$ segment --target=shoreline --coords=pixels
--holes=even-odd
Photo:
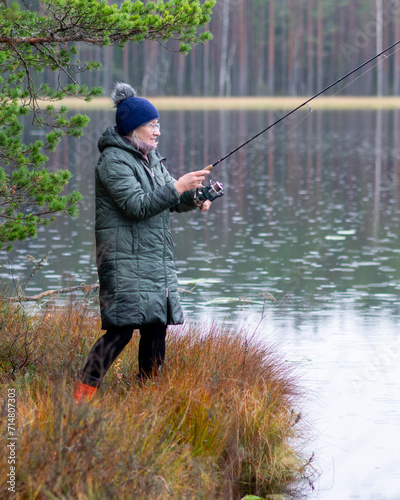
[[[173,96],[143,96],[149,100],[160,110],[265,110],[272,109],[291,110],[301,105],[311,97],[305,96],[291,97],[287,96],[273,97],[197,97],[185,96],[181,97]],[[314,110],[356,109],[360,110],[365,109],[400,109],[400,96],[378,97],[357,96],[329,97],[320,96],[311,101],[310,106]],[[102,97],[86,102],[81,99],[68,97],[60,101],[52,103],[56,108],[62,104],[73,110],[106,109],[114,110],[111,100],[107,97]],[[41,104],[50,104],[42,101]],[[303,108],[308,109],[307,104]]]

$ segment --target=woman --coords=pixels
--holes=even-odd
[[[173,242],[170,230],[170,211],[182,212],[196,209],[195,194],[209,172],[205,170],[190,172],[176,180],[171,177],[163,164],[163,160],[156,148],[160,132],[159,115],[155,107],[145,99],[137,97],[135,90],[127,84],[117,83],[111,96],[116,108],[116,126],[109,127],[99,140],[98,145],[101,154],[95,171],[96,191],[96,240],[97,264],[100,286],[100,303],[102,327],[106,332],[94,345],[83,368],[79,373],[75,388],[75,402],[90,400],[100,385],[108,369],[130,340],[135,329],[140,330],[138,379],[140,383],[161,367],[165,356],[165,341],[167,325],[183,324],[183,313],[179,302],[177,278],[173,258]],[[200,208],[201,213],[207,211],[211,202],[206,200]]]

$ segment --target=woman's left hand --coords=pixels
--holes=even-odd
[[[206,201],[205,200],[200,208],[200,212],[204,212],[208,211],[211,205],[211,201],[207,200]]]

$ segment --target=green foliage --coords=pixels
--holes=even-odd
[[[79,61],[79,47],[81,43],[103,47],[112,44],[122,46],[129,41],[140,42],[146,39],[164,41],[172,38],[181,42],[180,51],[186,54],[195,43],[205,42],[212,37],[208,32],[198,33],[198,29],[209,22],[214,0],[208,0],[202,4],[199,0],[179,0],[148,2],[126,0],[119,6],[103,0],[41,0],[36,10],[31,10],[25,2],[12,2],[8,8],[5,1],[0,6],[0,229],[0,249],[7,243],[36,236],[39,226],[51,222],[56,214],[78,215],[77,204],[83,198],[77,191],[67,195],[61,195],[70,178],[69,172],[62,170],[55,172],[47,170],[48,152],[54,151],[63,136],[68,135],[79,138],[89,121],[88,117],[80,115],[68,116],[66,106],[56,107],[51,104],[69,95],[87,101],[102,94],[102,88],[77,84],[76,74],[85,71],[99,69],[101,64],[95,61]],[[45,140],[27,144],[23,140],[24,121],[29,115],[36,126],[46,129]],[[38,75],[48,69],[57,74],[55,86],[39,82]]]

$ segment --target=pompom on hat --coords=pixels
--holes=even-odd
[[[111,94],[111,98],[116,108],[116,123],[118,133],[122,136],[126,136],[137,128],[155,119],[159,119],[159,114],[156,108],[147,100],[143,98],[137,97],[137,92],[128,84],[117,82]]]

